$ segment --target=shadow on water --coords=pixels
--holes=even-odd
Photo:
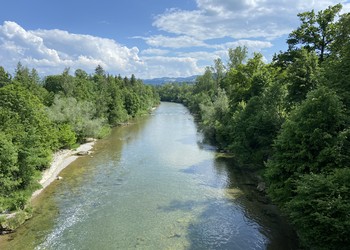
[[[266,195],[256,190],[257,182],[255,175],[251,172],[238,168],[232,158],[218,157],[212,163],[207,160],[179,171],[193,175],[200,179],[199,185],[204,185],[216,189],[221,189],[224,195],[213,199],[211,198],[204,201],[192,201],[194,200],[182,201],[174,200],[168,206],[159,208],[161,211],[170,212],[178,210],[185,211],[190,211],[201,207],[201,213],[194,221],[189,224],[187,237],[190,244],[189,249],[270,249],[274,250],[287,249],[298,249],[298,243],[296,234],[277,208],[271,204]],[[215,174],[208,174],[208,171],[215,171]]]

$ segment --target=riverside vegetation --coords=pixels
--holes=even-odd
[[[61,75],[50,75],[41,80],[35,69],[30,70],[19,63],[13,77],[2,67],[0,67],[0,202],[0,232],[14,229],[31,216],[31,211],[28,201],[34,191],[40,187],[38,181],[41,177],[41,171],[49,166],[53,153],[59,149],[74,148],[88,137],[99,138],[109,133],[111,127],[124,123],[131,118],[147,113],[151,108],[159,103],[159,97],[154,88],[143,84],[141,80],[136,79],[133,74],[130,78],[110,75],[105,72],[101,66],[96,67],[94,75],[88,75],[85,71],[78,69],[72,76],[67,68]]]
[[[256,52],[252,58],[247,59],[247,47],[239,47],[228,50],[229,60],[227,67],[219,57],[214,62],[214,66],[208,67],[203,75],[198,78],[195,84],[167,84],[159,87],[159,92],[162,100],[184,103],[196,116],[206,137],[224,151],[230,152],[243,168],[252,169],[262,175],[267,185],[267,194],[282,210],[289,218],[300,238],[302,246],[308,249],[348,249],[350,242],[350,126],[350,13],[340,14],[342,6],[338,4],[317,13],[311,11],[299,14],[300,26],[289,35],[287,51],[276,54],[271,63],[264,63],[262,55]]]

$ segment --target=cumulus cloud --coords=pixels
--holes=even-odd
[[[199,40],[215,38],[231,37],[235,39],[247,39],[261,37],[259,38],[271,39],[279,37],[287,34],[298,25],[297,13],[313,9],[318,10],[326,8],[330,5],[338,4],[339,0],[330,0],[308,1],[301,0],[289,1],[273,0],[269,1],[263,0],[196,0],[198,9],[192,11],[177,9],[171,9],[162,14],[157,15],[152,25],[163,31],[179,35],[192,37]]]
[[[228,58],[228,49],[231,48],[235,48],[239,46],[245,46],[249,49],[248,50],[249,53],[258,52],[266,48],[270,48],[274,45],[270,42],[266,42],[253,40],[238,40],[238,41],[223,43],[221,44],[207,45],[208,49],[209,48],[215,49],[211,51],[206,51],[184,52],[178,52],[177,54],[178,56],[189,57],[197,59],[197,61],[202,61],[206,63],[210,62],[212,64],[214,60],[215,59],[220,58],[223,60],[227,60]],[[205,65],[203,66],[209,66],[207,65],[209,64]]]
[[[164,49],[150,48],[141,51],[136,47],[129,48],[121,45],[114,40],[87,35],[70,33],[62,30],[45,30],[41,29],[35,30],[26,30],[18,24],[10,21],[5,21],[0,27],[0,56],[1,66],[8,70],[14,69],[16,65],[19,61],[31,68],[36,68],[40,74],[44,75],[51,74],[58,74],[62,72],[64,68],[69,67],[74,70],[79,68],[91,73],[99,63],[107,72],[114,74],[128,75],[135,74],[141,78],[149,78],[167,76],[175,77],[180,76],[188,76],[201,73],[202,69],[198,65],[198,60],[185,55],[180,56],[168,55],[169,51]],[[186,42],[192,42],[183,36],[175,40],[185,46]],[[159,37],[159,45],[169,42],[166,37]],[[156,38],[154,37],[149,39],[150,43],[156,45]]]
[[[245,46],[251,50],[252,52],[256,52],[260,51],[265,48],[269,48],[273,46],[273,44],[269,41],[250,40],[248,40],[242,39],[244,40],[239,40],[231,42],[229,42],[221,44],[214,45],[211,47],[214,47],[218,49],[228,50],[230,48],[235,48],[239,46]]]
[[[169,53],[169,50],[160,49],[152,48],[147,48],[149,49],[142,50],[141,53],[143,55],[159,55],[157,56],[165,55]]]
[[[147,75],[144,77],[148,79],[155,78],[161,76],[178,77],[195,75],[203,73],[203,67],[198,67],[196,58],[190,57],[175,57],[155,56],[150,57],[142,57],[145,62]]]
[[[144,37],[139,37],[145,40],[148,45],[155,47],[180,48],[192,47],[201,46],[205,46],[204,42],[189,36],[180,36],[172,37],[160,35],[154,35],[156,36]]]
[[[93,69],[99,64],[109,71],[120,72],[126,74],[131,74],[144,64],[138,55],[139,51],[137,47],[128,48],[119,44],[113,40],[87,35],[73,34],[66,31],[58,30],[26,30],[14,22],[6,21],[0,28],[0,58],[5,67],[11,67],[19,61],[32,67],[38,68],[39,72],[44,74],[61,72],[65,67],[80,68],[89,70]]]

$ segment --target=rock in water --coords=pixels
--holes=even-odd
[[[88,155],[91,153],[88,151],[80,151],[76,153],[78,154],[76,155],[81,156]]]

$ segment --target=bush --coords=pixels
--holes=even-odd
[[[286,210],[290,217],[293,224],[297,227],[300,238],[305,246],[312,249],[348,249],[350,242],[350,213],[350,168],[338,169],[329,174],[310,174],[304,175],[301,179],[297,181],[297,186],[296,195],[286,205]]]
[[[58,125],[58,133],[59,148],[65,148],[70,149],[75,144],[77,139],[75,134],[73,130],[72,129],[71,125],[70,125],[66,123]]]
[[[296,186],[296,181],[302,175],[312,173],[320,173],[330,171],[335,168],[347,166],[349,159],[350,152],[348,131],[346,132],[346,118],[344,115],[343,105],[335,93],[326,88],[320,88],[309,93],[307,98],[298,108],[291,112],[290,116],[283,125],[279,135],[275,141],[274,146],[275,151],[271,158],[267,163],[267,169],[266,176],[270,183],[269,190],[269,194],[274,201],[282,205],[293,197]]]

